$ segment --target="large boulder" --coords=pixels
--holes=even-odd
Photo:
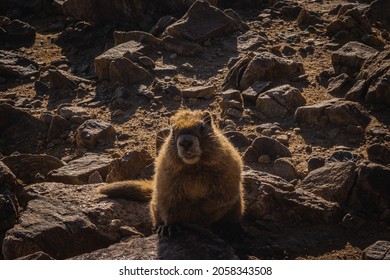
[[[219,9],[211,5],[206,1],[201,1],[199,0],[194,3],[183,17],[165,29],[165,33],[171,36],[201,43],[213,37],[229,34],[239,29],[238,28],[236,21]]]
[[[150,49],[148,45],[132,40],[118,45],[108,50],[102,54],[95,58],[95,70],[97,75],[99,79],[112,80],[111,73],[118,75],[117,71],[118,69],[117,65],[111,66],[111,63],[119,59],[119,61],[115,64],[126,63],[125,67],[128,66],[134,69],[137,67],[137,72],[134,73],[139,74],[142,70],[146,71],[141,66],[137,65],[133,65],[129,66],[130,62],[134,62],[131,58],[136,54],[147,55]],[[142,78],[148,75],[142,71]],[[122,75],[125,75],[126,71],[121,71]],[[129,62],[127,60],[131,61]]]
[[[356,178],[356,165],[352,162],[335,162],[326,164],[325,166],[314,170],[297,186],[297,190],[302,189],[317,195],[329,201],[336,202],[341,206],[346,203]]]
[[[8,48],[29,47],[35,42],[36,32],[35,28],[28,24],[19,20],[15,20],[11,21],[10,19],[6,18],[0,18],[0,47],[4,48]]]
[[[367,59],[361,68],[360,72],[356,78],[354,86],[347,92],[346,97],[347,99],[355,101],[361,101],[378,105],[382,105],[386,106],[390,104],[390,52],[388,49],[371,56]]]
[[[269,219],[283,221],[310,223],[330,223],[340,220],[341,216],[341,211],[337,203],[331,202],[323,199],[311,193],[301,189],[295,190],[291,184],[279,177],[271,175],[267,173],[251,170],[244,171],[244,179],[246,207],[247,207],[246,214],[250,219]]]
[[[243,157],[245,161],[249,163],[252,162],[258,162],[259,157],[266,155],[272,160],[279,158],[286,157],[291,157],[291,153],[287,147],[278,141],[272,138],[265,136],[260,136],[255,139],[245,152]]]
[[[52,156],[43,154],[18,154],[4,157],[2,160],[20,180],[27,184],[36,182],[45,179],[50,171],[63,167],[65,164],[64,162]]]
[[[19,152],[34,153],[38,152],[44,142],[46,137],[47,125],[42,121],[22,110],[15,108],[10,105],[1,102],[0,107],[0,153],[7,154],[17,151]]]
[[[254,55],[249,55],[239,60],[229,71],[225,80],[225,84],[228,83],[233,85],[242,90],[244,90],[251,86],[258,81],[264,82],[269,81],[282,81],[297,77],[298,76],[304,74],[304,69],[302,63],[296,62],[292,60],[279,57],[268,52],[263,52],[253,56]]]
[[[256,107],[259,112],[264,115],[268,118],[283,117],[288,114],[293,114],[297,108],[306,104],[306,100],[301,94],[300,90],[287,84],[266,91],[260,94],[257,99],[256,103]]]
[[[367,59],[372,56],[379,52],[373,48],[356,41],[352,41],[345,44],[339,49],[332,54],[332,62],[334,69],[337,74],[345,73],[351,76],[356,76],[359,72],[362,66]]]
[[[363,164],[359,167],[358,172],[357,179],[350,198],[349,201],[350,206],[357,210],[374,213],[380,216],[385,213],[386,210],[390,209],[390,188],[388,183],[390,179],[390,168],[384,166],[379,164],[370,163],[366,164]],[[382,218],[388,219],[388,217],[384,217]]]
[[[332,99],[330,100],[324,101],[317,104],[300,107],[296,110],[295,115],[295,121],[303,124],[315,126],[322,126],[331,125],[343,127],[346,127],[350,125],[366,127],[370,122],[370,118],[368,114],[364,111],[358,103],[339,99]]]
[[[0,75],[7,78],[22,78],[20,79],[34,77],[38,76],[38,65],[34,62],[30,60],[12,53],[12,52],[0,50]]]
[[[150,225],[148,205],[119,199],[115,200],[107,199],[96,192],[96,185],[67,185],[55,183],[43,183],[29,186],[25,188],[24,200],[27,205],[25,209],[21,214],[17,225],[7,231],[2,247],[2,251],[5,259],[14,259],[41,251],[56,259],[62,259],[71,257],[96,250],[117,242],[122,238],[131,235],[130,227],[134,227],[146,233],[150,232]]]
[[[75,137],[76,146],[80,148],[84,147],[92,149],[99,145],[104,145],[111,144],[115,142],[116,136],[116,132],[114,127],[110,124],[100,120],[94,119],[90,119],[81,124],[78,128],[76,132]]]
[[[107,174],[106,182],[112,182],[128,180],[134,179],[138,179],[142,175],[144,171],[149,165],[153,163],[153,160],[149,153],[143,149],[139,150],[130,151],[125,154],[121,158],[113,160],[110,164],[108,169]]]

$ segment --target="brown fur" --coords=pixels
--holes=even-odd
[[[141,195],[153,193],[150,205],[152,220],[155,227],[162,225],[166,226],[178,224],[195,224],[208,227],[217,223],[230,224],[239,224],[244,210],[242,183],[242,160],[238,152],[214,125],[209,114],[200,111],[180,110],[172,119],[172,129],[161,149],[155,163],[156,170],[154,180],[147,183],[142,184],[141,191],[137,190],[135,199],[139,199]],[[128,181],[121,183],[116,183],[101,187],[99,192],[112,196],[120,196],[130,198],[134,193],[134,188],[140,188],[140,181]],[[187,150],[187,155],[192,156],[192,152],[197,155],[196,160],[191,159],[191,165],[178,151],[181,147],[177,140],[190,135],[196,140],[193,146]]]

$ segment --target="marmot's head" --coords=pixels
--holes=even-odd
[[[208,112],[196,110],[197,111],[185,110],[180,110],[171,118],[172,134],[172,141],[174,141],[170,144],[175,146],[177,150],[177,154],[184,163],[189,164],[196,164],[200,159],[205,147],[204,147],[203,143],[209,143],[208,139],[212,136],[213,127],[212,126],[212,118]]]

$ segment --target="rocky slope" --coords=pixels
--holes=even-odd
[[[364,1],[328,0],[266,1],[131,1],[48,0],[30,1],[7,0],[0,3],[0,69],[0,241],[3,259],[362,259],[388,259],[390,243],[390,62],[390,6],[387,0]],[[147,204],[103,197],[95,192],[100,184],[130,179],[149,178],[153,175],[153,161],[167,132],[169,118],[181,107],[209,110],[218,125],[242,154],[246,166],[244,176],[247,209],[244,221],[248,234],[240,242],[227,242],[205,229],[187,226],[176,240],[159,238],[151,232]]]

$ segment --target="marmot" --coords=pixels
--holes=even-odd
[[[216,226],[240,228],[244,207],[242,180],[242,172],[243,164],[240,154],[214,124],[209,113],[198,110],[194,111],[182,109],[178,111],[171,119],[171,130],[162,147],[155,162],[155,174],[152,181],[128,181],[109,184],[99,188],[100,193],[113,197],[121,197],[135,200],[146,201],[151,198],[150,206],[152,221],[155,229],[161,234],[171,234],[171,230],[177,225],[184,224],[194,224],[210,228]]]

